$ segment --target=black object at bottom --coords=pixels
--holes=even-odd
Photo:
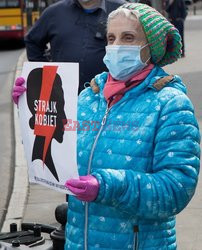
[[[22,223],[21,225],[22,231],[17,231],[17,224],[13,223],[10,226],[10,232],[6,233],[0,233],[0,250],[13,249],[30,249],[31,246],[33,249],[37,249],[37,246],[42,245],[46,242],[43,236],[42,238],[41,232],[50,234],[50,237],[52,241],[52,246],[47,249],[45,247],[44,250],[64,250],[65,238],[65,227],[67,220],[67,203],[64,203],[56,207],[55,216],[56,220],[60,223],[60,227],[58,228],[49,225],[32,223]]]

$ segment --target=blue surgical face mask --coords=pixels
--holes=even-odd
[[[125,81],[129,79],[134,75],[147,66],[147,63],[142,62],[140,54],[141,50],[142,49],[148,45],[147,43],[146,45],[142,46],[144,47],[133,45],[110,45],[106,46],[106,54],[103,60],[113,78],[117,80],[120,80]]]

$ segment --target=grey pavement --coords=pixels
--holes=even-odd
[[[10,222],[15,222],[19,225],[21,221],[42,223],[49,224],[55,224],[54,210],[57,205],[65,201],[64,195],[41,186],[34,184],[28,184],[26,170],[26,163],[24,159],[23,150],[20,139],[16,108],[14,107],[15,130],[16,150],[16,167],[15,176],[14,189],[11,198],[9,209],[3,226],[2,231],[7,231]],[[201,64],[202,54],[201,44],[202,38],[202,13],[201,13],[194,17],[190,12],[186,22],[185,43],[186,53],[186,57],[181,59],[177,63],[164,67],[171,74],[177,74],[181,76],[188,89],[188,94],[195,106],[196,115],[198,119],[201,130],[202,132],[202,104],[201,100],[202,92],[202,68]],[[202,250],[202,181],[200,177],[196,192],[194,197],[186,209],[181,212],[177,217],[177,232],[178,250]],[[19,61],[16,74],[20,75],[23,60],[26,60],[25,55],[22,55]],[[20,201],[20,210],[14,205],[16,200]]]
[[[0,129],[0,175],[1,179],[0,198],[0,228],[2,225],[3,221],[6,211],[10,197],[11,190],[13,181],[14,151],[14,147],[13,124],[12,120],[13,116],[12,109],[11,94],[10,94],[13,81],[16,64],[18,60],[19,56],[23,51],[18,44],[14,44],[4,43],[0,41]]]

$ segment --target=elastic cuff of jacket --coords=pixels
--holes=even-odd
[[[97,197],[94,201],[95,202],[99,202],[103,199],[104,191],[104,187],[102,178],[100,174],[96,173],[92,173],[91,175],[95,177],[97,180],[99,184],[99,189]]]

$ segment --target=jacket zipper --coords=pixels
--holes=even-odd
[[[103,117],[101,124],[101,126],[96,137],[92,147],[89,159],[88,167],[87,172],[88,176],[89,175],[91,171],[91,168],[92,160],[95,148],[97,144],[97,142],[102,131],[107,119],[109,111],[111,110],[112,106],[111,107],[107,106],[107,108]],[[87,234],[88,228],[88,202],[85,202],[85,220],[84,237],[84,250],[87,250],[88,248],[87,244],[88,232]]]
[[[134,229],[134,239],[133,250],[138,250],[138,242],[139,244],[138,239],[138,235],[139,229],[137,225],[135,225],[133,229]]]

